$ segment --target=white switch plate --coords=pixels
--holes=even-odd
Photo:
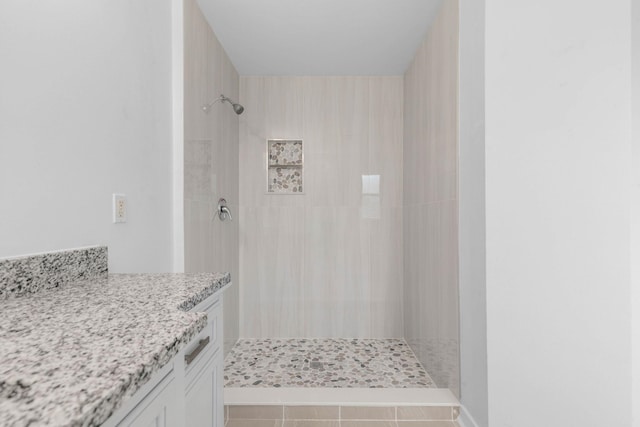
[[[125,223],[127,220],[127,206],[126,195],[122,194],[117,194],[113,193],[113,223]]]

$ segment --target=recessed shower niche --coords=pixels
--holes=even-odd
[[[267,141],[267,156],[268,160],[267,169],[267,193],[272,194],[303,194],[303,158],[303,140],[296,140],[271,139]]]

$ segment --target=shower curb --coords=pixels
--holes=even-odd
[[[307,405],[330,406],[340,405],[361,406],[460,406],[460,402],[449,389],[429,388],[284,388],[234,387],[224,387],[224,405],[285,405],[298,406]]]

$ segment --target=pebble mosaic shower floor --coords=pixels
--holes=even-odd
[[[406,342],[400,339],[242,339],[234,346],[226,358],[224,377],[226,387],[308,387],[363,388],[434,388],[436,385],[417,359]]]

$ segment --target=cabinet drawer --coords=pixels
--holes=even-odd
[[[212,358],[219,351],[221,346],[222,326],[222,307],[220,299],[217,298],[208,305],[196,307],[195,311],[203,311],[207,313],[208,322],[204,329],[187,345],[185,352],[185,360],[186,382],[187,388],[195,380],[198,373]]]
[[[208,324],[208,328],[210,328],[212,338],[211,338],[213,346],[217,348],[221,346],[222,327],[222,303],[220,298],[216,299],[211,304],[203,310],[207,313]]]

